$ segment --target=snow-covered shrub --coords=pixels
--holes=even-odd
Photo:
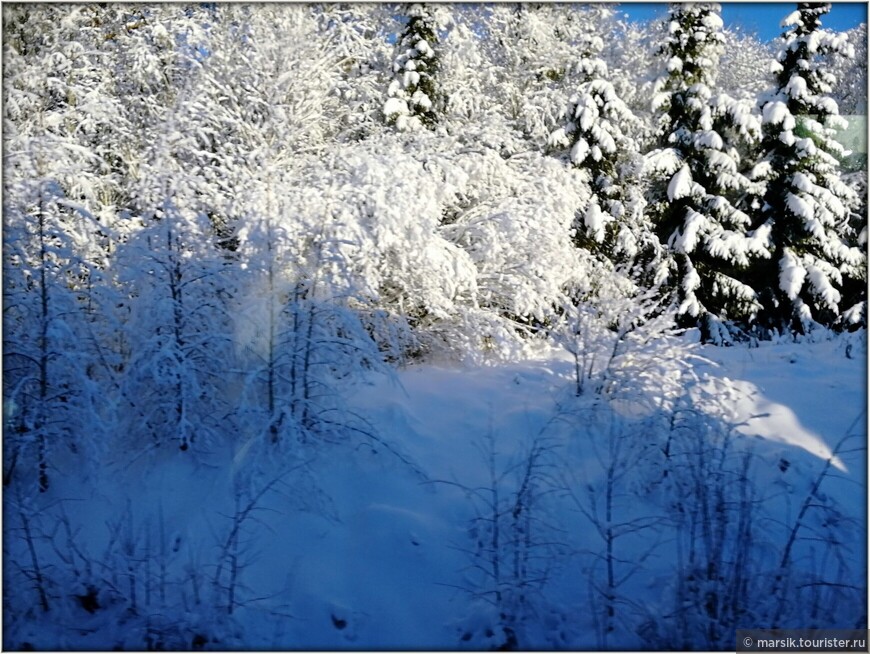
[[[7,553],[21,564],[4,569],[28,601],[4,606],[7,627],[4,631],[4,648],[17,649],[166,650],[183,651],[244,646],[244,618],[237,618],[255,602],[246,584],[245,572],[259,550],[255,535],[262,527],[257,521],[266,493],[274,493],[281,478],[258,485],[256,493],[240,489],[228,506],[227,519],[217,526],[213,545],[205,539],[187,538],[187,534],[170,527],[163,504],[157,508],[129,499],[107,498],[106,524],[93,529],[83,530],[75,502],[54,498],[47,502],[10,501]],[[261,607],[264,614],[281,608]]]
[[[596,646],[604,650],[626,641],[626,632],[631,630],[632,577],[643,577],[646,560],[656,556],[664,536],[661,513],[635,501],[639,488],[636,481],[645,475],[645,469],[660,458],[658,443],[646,436],[661,427],[660,415],[655,412],[645,415],[615,410],[604,401],[573,401],[563,406],[560,419],[568,423],[575,451],[581,448],[593,454],[585,464],[577,465],[567,456],[559,470],[568,510],[578,512],[588,521],[590,537],[583,538],[588,548],[580,557],[589,596],[589,620],[595,627]],[[580,540],[580,534],[571,534],[572,538]]]
[[[226,434],[222,419],[226,415],[225,370],[231,360],[229,356],[230,335],[227,299],[232,288],[231,263],[216,249],[210,223],[205,216],[183,211],[174,206],[171,196],[147,220],[146,226],[119,249],[113,264],[113,274],[131,290],[130,298],[118,307],[124,323],[124,342],[127,349],[120,386],[122,397],[132,399],[133,409],[118,398],[118,425],[127,438],[124,445],[135,449],[157,447],[170,442],[182,450],[208,448],[223,441]]]
[[[539,632],[538,625],[553,608],[547,605],[545,588],[559,561],[560,535],[550,521],[552,508],[548,500],[554,490],[552,473],[557,454],[555,443],[542,432],[514,457],[507,457],[498,450],[497,435],[491,432],[480,442],[479,449],[488,472],[488,482],[484,488],[467,487],[451,481],[465,492],[475,514],[468,528],[468,535],[471,541],[468,551],[470,573],[461,588],[474,600],[472,614],[459,625],[458,646],[465,648],[482,648],[506,650],[523,649],[531,644],[530,635]]]
[[[611,274],[610,283],[602,283],[592,295],[577,296],[563,307],[562,315],[551,331],[553,340],[569,352],[574,360],[574,391],[576,396],[601,394],[612,402],[639,403],[637,410],[647,412],[653,409],[656,402],[666,403],[679,386],[680,361],[685,357],[684,346],[675,328],[672,308],[662,307],[654,292],[639,290],[627,277]],[[650,402],[646,408],[640,408]]]
[[[292,253],[290,258],[319,276],[321,282],[335,294],[375,300],[380,307],[420,326],[448,317],[456,304],[470,303],[474,292],[474,271],[467,254],[438,234],[444,210],[453,200],[465,175],[454,166],[440,168],[437,154],[431,159],[408,152],[400,141],[388,137],[376,144],[349,146],[340,153],[312,159],[299,182],[285,188],[280,200]],[[424,135],[419,146],[433,144]]]
[[[531,152],[506,159],[487,147],[450,153],[456,141],[424,133],[400,135],[345,147],[340,154],[312,157],[309,165],[277,192],[282,217],[275,222],[287,231],[291,265],[311,271],[331,293],[351,299],[362,307],[374,302],[399,322],[406,321],[416,330],[422,347],[468,354],[461,339],[473,334],[478,343],[518,339],[511,331],[529,331],[548,320],[567,286],[588,286],[583,265],[588,256],[572,247],[571,234],[575,208],[583,202],[587,187],[576,171],[566,170],[556,161]]]
[[[757,569],[758,557],[754,555],[757,490],[751,480],[750,470],[753,460],[751,449],[741,446],[734,426],[715,413],[719,405],[710,398],[709,413],[695,411],[699,398],[688,400],[685,395],[673,408],[663,452],[663,473],[660,481],[664,489],[664,500],[679,543],[674,582],[663,597],[664,602],[673,602],[674,618],[655,633],[661,647],[726,648],[733,643],[735,630],[747,620],[754,624],[758,616],[754,613]],[[730,390],[721,388],[720,392],[724,397]]]
[[[666,431],[662,476],[657,486],[677,542],[673,582],[664,590],[662,601],[672,606],[671,620],[643,627],[651,646],[675,649],[722,649],[734,647],[735,630],[746,624],[796,629],[808,624],[837,625],[845,629],[861,617],[860,587],[844,581],[850,575],[844,543],[853,542],[855,526],[845,519],[840,507],[820,490],[856,437],[850,430],[819,468],[800,478],[800,488],[791,487],[795,477],[785,475],[793,463],[783,457],[774,458],[756,442],[739,434],[735,408],[741,400],[740,391],[725,382],[685,383],[685,393],[673,406]],[[789,504],[796,496],[799,506],[775,510],[771,498],[763,495],[764,484],[772,481],[789,492]]]
[[[585,284],[583,264],[585,255],[574,250],[571,235],[575,211],[588,196],[587,186],[579,172],[564,169],[557,161],[532,153],[517,155],[506,161],[494,152],[486,150],[482,153],[470,153],[457,161],[470,180],[464,192],[462,213],[442,229],[445,236],[467,253],[476,268],[477,304],[516,319],[545,321],[551,311],[549,303],[558,300],[564,287],[572,283]]]

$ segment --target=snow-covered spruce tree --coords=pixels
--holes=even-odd
[[[439,61],[437,50],[439,23],[437,19],[438,9],[419,4],[410,4],[407,9],[408,22],[397,39],[393,69],[394,78],[388,88],[388,98],[383,108],[386,119],[400,130],[412,130],[422,128],[433,129],[438,122],[438,111],[443,99],[437,84]]]
[[[721,321],[750,320],[758,307],[755,290],[739,280],[739,273],[755,258],[767,256],[766,229],[748,233],[750,218],[743,210],[743,200],[753,185],[741,172],[741,147],[759,137],[759,125],[748,106],[723,94],[714,95],[713,91],[722,45],[722,22],[717,4],[698,3],[672,6],[662,53],[667,59],[668,74],[659,80],[653,107],[661,112],[660,148],[647,155],[647,171],[650,176],[649,205],[660,238],[673,254],[671,285],[676,288],[679,303],[678,318],[683,326],[701,326],[703,339],[718,342],[727,338]]]
[[[604,45],[597,35],[585,35],[576,67],[584,80],[568,102],[565,125],[552,133],[550,139],[551,145],[568,149],[567,158],[573,166],[587,172],[592,193],[587,205],[579,210],[575,227],[575,244],[605,256],[614,263],[626,263],[640,256],[649,268],[644,276],[651,283],[654,277],[651,264],[659,260],[660,247],[651,225],[644,218],[645,202],[640,191],[639,178],[642,163],[637,144],[627,133],[636,129],[637,119],[621,99],[608,79],[607,65],[598,55]]]
[[[852,216],[857,204],[857,195],[841,178],[838,160],[844,148],[832,138],[835,129],[847,126],[839,116],[837,104],[830,96],[836,78],[827,69],[826,54],[848,51],[846,36],[821,29],[820,18],[830,10],[829,4],[799,3],[799,8],[783,20],[782,47],[773,66],[776,82],[772,93],[762,100],[762,157],[752,173],[765,187],[754,222],[759,229],[769,232],[772,243],[772,258],[756,262],[745,278],[759,293],[762,309],[759,315],[759,327],[774,330],[791,329],[802,334],[813,321],[827,325],[857,323],[864,320],[866,256],[857,246],[859,229]],[[854,286],[859,291],[847,300],[843,290]]]

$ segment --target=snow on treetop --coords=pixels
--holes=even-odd
[[[780,26],[784,28],[794,25],[795,26],[802,26],[803,22],[801,19],[801,13],[799,10],[795,10],[787,16],[781,21]]]
[[[712,11],[704,16],[701,21],[703,25],[712,31],[718,31],[722,29],[724,25],[723,21],[719,13],[722,9],[717,5],[711,5]]]

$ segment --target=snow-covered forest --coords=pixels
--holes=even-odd
[[[610,4],[3,4],[3,649],[734,649],[736,628],[867,628],[866,420],[867,160],[838,142],[851,116],[867,114],[866,24],[841,34],[824,29],[827,4],[783,5],[782,37],[772,44],[724,26],[717,4],[673,4],[665,21],[637,24]]]

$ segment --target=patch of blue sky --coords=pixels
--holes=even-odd
[[[782,33],[781,21],[796,8],[794,3],[749,2],[722,3],[722,17],[726,27],[739,28],[746,32],[755,34],[763,41],[773,40]],[[867,22],[868,7],[867,3],[852,2],[832,3],[831,12],[822,19],[823,27],[837,31],[844,31]],[[619,8],[630,20],[640,22],[664,18],[667,12],[668,3],[658,3],[640,2],[638,3],[620,3]]]

